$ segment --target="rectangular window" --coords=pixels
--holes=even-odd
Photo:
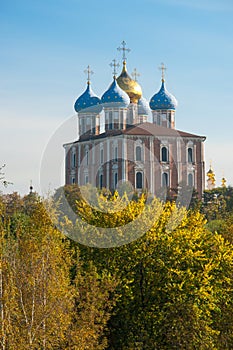
[[[114,129],[118,129],[119,127],[119,121],[118,112],[114,112]]]
[[[116,146],[114,150],[114,158],[116,162],[118,159],[118,147]]]
[[[163,173],[162,176],[162,187],[168,187],[169,183],[168,173]]]
[[[114,189],[116,189],[118,181],[118,173],[115,173],[114,176]]]
[[[74,150],[72,153],[72,167],[75,167],[76,165],[76,154]]]
[[[109,112],[109,129],[112,130],[113,128],[113,119],[112,112]]]
[[[157,114],[157,124],[160,125],[161,125],[161,115],[159,114]]]
[[[190,174],[188,176],[188,186],[193,187],[193,176],[194,175]]]
[[[103,164],[104,162],[104,152],[102,148],[100,151],[100,164]]]
[[[142,151],[141,146],[136,146],[136,161],[141,161],[142,159]]]
[[[100,174],[99,179],[99,188],[102,189],[103,185],[103,174]]]
[[[83,117],[81,120],[81,128],[80,133],[81,135],[85,133],[85,121]]]
[[[123,124],[123,111],[121,111],[120,114],[120,129],[123,129],[124,125]]]

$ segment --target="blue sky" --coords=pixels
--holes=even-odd
[[[135,0],[112,2],[108,1],[52,0],[0,0],[0,109],[1,123],[0,146],[0,163],[7,163],[6,172],[7,179],[15,183],[6,190],[27,193],[31,179],[36,190],[39,190],[40,162],[47,144],[59,126],[74,115],[73,106],[74,100],[85,90],[86,78],[83,71],[89,63],[95,73],[92,77],[92,86],[95,92],[101,96],[111,82],[112,76],[109,64],[114,57],[120,61],[120,54],[116,49],[122,41],[126,41],[131,50],[128,56],[128,71],[132,72],[135,66],[141,75],[139,81],[142,87],[144,96],[149,99],[160,87],[160,73],[158,67],[162,61],[167,66],[166,83],[168,90],[175,95],[179,103],[176,114],[176,128],[208,136],[205,144],[207,169],[211,158],[219,185],[223,172],[229,184],[233,185],[233,165],[231,153],[233,146],[232,134],[233,124],[232,100],[233,96],[233,20],[233,0],[198,0],[194,2],[186,0]],[[72,140],[75,133],[71,130],[69,139],[61,140],[61,143]],[[62,146],[57,151],[61,158],[64,156]],[[51,180],[51,189],[59,185]]]

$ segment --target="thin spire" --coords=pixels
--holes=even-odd
[[[111,63],[110,64],[110,65],[113,69],[113,78],[116,79],[117,72],[117,68],[120,66],[119,63],[117,63],[116,59],[113,59]]]
[[[162,81],[163,83],[165,80],[165,70],[167,69],[164,64],[165,63],[161,63],[161,66],[158,68],[160,69],[162,74],[161,73]]]
[[[89,64],[87,67],[88,68],[84,70],[84,73],[87,74],[87,84],[90,85],[91,81],[90,83],[90,78],[93,73],[94,75],[94,73],[91,69]]]
[[[133,73],[132,71],[132,76],[137,83],[137,77],[141,76],[140,75],[140,73],[138,73],[136,68],[135,67]]]
[[[33,191],[32,180],[30,180],[30,185],[29,190],[30,188],[30,193],[31,195]]]
[[[224,178],[224,174],[221,180],[221,187],[226,188],[226,181],[227,183],[225,176]]]
[[[121,44],[122,46],[123,47],[118,47],[117,49],[118,51],[122,51],[123,53],[122,57],[123,61],[126,61],[127,57],[126,59],[126,52],[130,52],[132,50],[128,48],[126,48],[126,42],[124,41],[123,40]]]
[[[221,187],[226,188],[226,183],[227,181],[224,175],[224,172],[222,172],[221,186]]]
[[[210,170],[212,170],[212,158],[210,161]]]

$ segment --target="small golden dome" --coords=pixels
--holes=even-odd
[[[226,187],[226,179],[223,177],[221,180],[221,185],[222,187]]]
[[[122,71],[120,75],[117,79],[117,82],[121,89],[125,91],[128,95],[130,98],[130,102],[133,103],[137,103],[140,98],[141,98],[142,94],[142,90],[140,85],[134,80],[130,77],[127,71],[126,66],[126,62],[124,59],[123,63],[123,67]]]
[[[214,185],[215,185],[216,180],[215,179],[215,174],[212,168],[212,166],[210,163],[210,167],[208,172],[207,173],[208,180],[206,181],[208,181]]]

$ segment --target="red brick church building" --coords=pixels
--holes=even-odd
[[[117,189],[123,183],[128,182],[131,187],[138,191],[146,190],[152,194],[160,193],[164,188],[176,190],[185,186],[195,188],[200,197],[204,188],[204,145],[205,137],[181,131],[175,128],[175,115],[177,104],[175,97],[168,92],[165,86],[164,73],[165,68],[162,64],[162,81],[160,90],[148,101],[143,97],[141,88],[137,81],[136,72],[133,80],[127,71],[125,54],[127,50],[123,41],[121,50],[123,51],[123,68],[121,74],[116,78],[116,67],[118,66],[114,60],[112,66],[114,67],[113,80],[109,87],[100,98],[95,95],[91,88],[90,77],[91,72],[89,66],[87,71],[88,75],[87,87],[85,91],[77,100],[74,107],[77,114],[79,130],[79,138],[74,142],[65,144],[66,160],[65,166],[66,172],[66,184],[77,184],[81,186],[89,183],[98,188],[104,187],[111,190]],[[104,120],[104,126],[101,126],[100,120]]]

